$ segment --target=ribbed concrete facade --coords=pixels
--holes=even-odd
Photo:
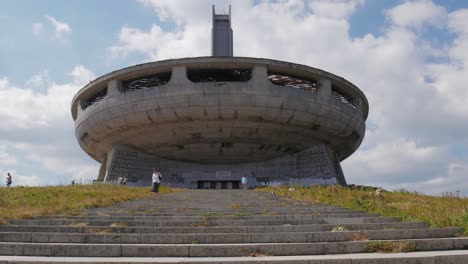
[[[340,77],[318,69],[291,63],[266,59],[233,57],[197,57],[147,63],[119,70],[103,76],[90,83],[80,90],[73,100],[72,113],[75,123],[76,136],[82,148],[92,157],[102,164],[98,180],[112,181],[121,176],[126,176],[134,184],[150,184],[151,167],[158,167],[165,177],[165,183],[175,186],[198,188],[236,188],[242,176],[247,176],[251,185],[279,183],[295,183],[304,184],[319,183],[332,184],[337,183],[346,184],[339,163],[353,153],[359,146],[364,136],[368,107],[367,99],[357,87]]]

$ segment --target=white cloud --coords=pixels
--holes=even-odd
[[[467,28],[468,20],[468,9],[462,9],[455,11],[452,13],[450,13],[449,18],[448,27],[452,32],[468,34],[468,26]]]
[[[2,121],[0,124],[0,130],[6,130],[19,128],[22,129],[31,129],[39,127],[51,127],[55,122],[64,120],[69,121],[69,115],[71,100],[76,92],[85,84],[94,79],[94,75],[87,69],[81,65],[77,65],[70,73],[73,78],[72,83],[64,84],[58,84],[54,82],[48,81],[44,83],[44,78],[43,76],[46,71],[34,76],[29,80],[27,85],[33,85],[33,87],[21,88],[15,86],[5,77],[0,78],[0,98],[5,98],[4,102],[0,105],[0,117]],[[47,85],[44,91],[39,92],[34,86],[38,84]]]
[[[17,161],[15,157],[7,152],[6,148],[4,145],[0,145],[0,166],[4,167],[5,166],[13,165],[17,163]]]
[[[70,26],[67,23],[59,21],[55,18],[51,16],[47,15],[45,15],[45,17],[52,25],[54,27],[55,35],[56,38],[62,41],[65,41],[67,36],[68,36],[71,34],[72,30]]]
[[[41,34],[43,28],[43,24],[41,23],[33,23],[32,27],[32,31],[33,35],[38,36]]]
[[[430,25],[438,27],[442,27],[445,23],[447,18],[447,14],[445,9],[441,6],[436,5],[430,0],[410,0],[412,1],[407,1],[387,11],[386,14],[391,21],[395,24],[399,26],[403,26],[408,27],[419,29],[425,25]]]
[[[76,65],[69,74],[71,78],[70,83],[58,84],[48,78],[47,69],[33,76],[24,88],[13,85],[6,77],[0,77],[0,97],[5,100],[0,106],[0,163],[0,171],[7,172],[13,172],[14,185],[42,185],[62,183],[69,183],[72,178],[84,182],[96,177],[100,166],[85,155],[79,147],[73,132],[73,122],[70,112],[71,101],[73,97],[80,88],[95,78],[94,74],[88,69],[82,65]],[[39,92],[36,85],[41,85],[44,89]],[[30,172],[26,176],[25,170]]]
[[[137,0],[145,6],[153,9],[162,21],[166,21],[169,20],[174,22],[179,25],[185,24],[189,20],[193,22],[199,22],[204,19],[211,16],[212,9],[211,8],[212,3],[216,5],[216,10],[227,10],[232,1],[222,0],[213,2],[209,0],[187,1],[156,0]],[[232,8],[239,9],[251,6],[253,0],[245,0],[243,1],[237,1],[233,3]],[[291,0],[290,3],[302,2],[303,1]],[[280,1],[284,3],[284,0]]]
[[[357,7],[364,4],[364,0],[314,0],[309,3],[309,7],[311,8],[313,13],[319,16],[332,18],[336,19],[347,18],[355,11]]]
[[[88,181],[96,179],[99,167],[97,163],[91,164],[87,162],[79,162],[73,156],[69,157],[61,155],[62,150],[60,145],[40,144],[34,144],[22,142],[15,144],[16,149],[24,152],[26,158],[31,161],[36,161],[48,170],[60,175],[64,175],[71,176],[72,179],[84,181]]]
[[[34,75],[26,82],[26,86],[38,87],[40,86],[47,85],[49,81],[49,79],[48,70],[44,70]]]
[[[350,173],[352,181],[364,182],[367,184],[375,184],[382,182],[397,184],[397,183],[407,181],[413,177],[422,180],[428,180],[445,171],[450,157],[446,148],[439,146],[418,146],[414,141],[399,138],[391,141],[385,141],[377,144],[368,149],[363,149],[357,152],[350,158],[343,163],[346,172]]]
[[[83,86],[85,85],[96,78],[94,74],[88,69],[82,65],[76,65],[73,70],[68,74],[73,77],[73,83],[78,86]]]
[[[12,187],[19,186],[31,186],[46,185],[51,183],[46,181],[48,179],[44,179],[34,175],[26,175],[18,174],[15,169],[10,169],[4,170],[0,169],[0,175],[3,175],[0,179],[0,186],[6,185],[6,174],[9,173],[12,177]]]

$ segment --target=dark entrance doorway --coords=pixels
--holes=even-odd
[[[197,188],[200,189],[239,189],[240,187],[240,181],[197,181]]]

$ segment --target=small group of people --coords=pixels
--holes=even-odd
[[[126,185],[128,181],[127,177],[119,177],[117,181],[119,185]]]

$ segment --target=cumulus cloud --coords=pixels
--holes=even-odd
[[[69,74],[73,79],[73,83],[77,86],[83,86],[96,78],[94,74],[88,69],[82,65],[76,65],[73,69]]]
[[[375,145],[368,149],[363,149],[354,154],[352,161],[343,163],[345,171],[353,175],[354,180],[370,185],[398,184],[412,178],[416,178],[421,181],[428,180],[447,172],[447,165],[451,159],[448,151],[445,147],[439,146],[418,146],[413,140],[399,138],[392,141],[384,141]]]
[[[10,169],[4,170],[0,169],[0,175],[5,176],[5,178],[1,179],[0,180],[0,186],[1,186],[6,184],[6,174],[9,173],[12,177],[12,187],[19,186],[29,186],[48,185],[43,181],[47,179],[40,179],[42,178],[35,175],[28,175],[18,174],[15,169]],[[50,182],[47,183],[50,184]]]
[[[95,179],[97,175],[98,166],[96,164],[81,162],[77,162],[74,156],[66,157],[68,156],[59,155],[64,151],[60,149],[64,146],[56,145],[37,144],[31,143],[20,142],[15,145],[16,149],[24,152],[25,156],[28,160],[37,162],[42,165],[46,169],[52,171],[57,174],[62,175],[69,175],[72,179],[84,181],[89,181]]]
[[[442,7],[435,4],[429,0],[412,0],[399,5],[387,11],[386,14],[388,17],[395,25],[419,29],[425,25],[430,25],[438,27],[442,27],[446,21],[447,15],[446,9]]]
[[[336,19],[345,18],[349,17],[358,7],[364,4],[364,0],[316,0],[309,2],[309,6],[314,14],[324,17],[328,17]]]
[[[13,84],[5,77],[0,77],[0,97],[6,99],[0,106],[0,161],[0,171],[2,175],[8,171],[14,173],[14,185],[42,185],[62,183],[67,183],[72,179],[86,181],[96,177],[99,165],[86,156],[80,149],[73,132],[73,123],[70,112],[71,101],[73,97],[80,88],[95,78],[94,74],[88,69],[82,65],[77,65],[69,72],[70,82],[60,84],[48,79],[47,69],[31,77],[24,87],[19,87]],[[38,90],[36,85],[42,85],[44,89]],[[33,172],[28,175],[23,175],[25,171]]]
[[[71,34],[72,30],[71,28],[67,23],[59,21],[55,18],[51,16],[47,15],[45,15],[45,17],[52,25],[54,27],[55,37],[60,40],[64,41],[68,35],[69,36]]]
[[[468,9],[462,9],[455,11],[449,15],[448,27],[452,32],[468,34],[468,27],[466,26],[468,22]]]
[[[44,84],[44,75],[47,71],[34,76],[27,82],[28,88],[21,88],[14,85],[5,77],[0,77],[0,98],[9,98],[0,105],[0,118],[2,121],[0,124],[0,130],[17,129],[31,129],[39,127],[51,127],[58,120],[68,119],[69,109],[73,96],[81,86],[93,79],[94,75],[88,70],[80,65],[77,65],[70,74],[73,78],[72,83],[66,84],[58,84],[54,82],[50,82],[43,92],[34,87],[35,85]]]
[[[16,164],[17,161],[15,157],[7,152],[6,147],[7,146],[0,145],[0,166],[7,166]]]

